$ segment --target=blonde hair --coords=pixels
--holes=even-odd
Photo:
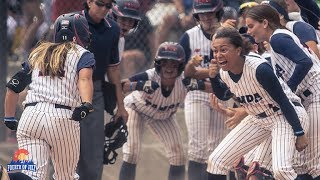
[[[71,42],[62,43],[40,42],[38,46],[30,53],[29,58],[30,71],[31,71],[36,68],[45,75],[52,77],[50,78],[58,77],[60,78],[64,76],[64,65],[66,60],[67,54],[70,50],[75,50],[73,51],[78,52],[75,43]]]

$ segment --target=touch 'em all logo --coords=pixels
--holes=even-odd
[[[28,156],[29,152],[25,149],[18,149],[14,154],[14,156],[12,160],[7,166],[7,171],[25,170],[31,171],[35,172],[36,170],[36,166],[33,162],[32,160],[28,160]]]

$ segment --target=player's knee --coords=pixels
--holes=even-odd
[[[209,156],[208,162],[208,166],[207,170],[209,173],[218,174],[226,174],[227,172],[227,168],[228,170],[226,162],[221,158],[220,159],[219,154],[213,153]],[[230,164],[230,168],[232,165],[233,164]]]

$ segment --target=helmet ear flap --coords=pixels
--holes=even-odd
[[[161,65],[160,64],[160,60],[156,59],[154,61],[154,66],[157,73],[160,74]]]

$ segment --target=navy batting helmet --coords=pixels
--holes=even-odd
[[[79,14],[76,14],[71,13],[67,14],[64,14],[59,16],[56,20],[54,26],[54,42],[56,43],[60,43],[64,42],[73,41],[73,37],[77,38],[76,39],[77,44],[78,44],[87,49],[90,44],[91,38],[90,39],[91,34],[89,31],[89,26],[87,21],[85,17]]]
[[[185,53],[184,49],[183,48],[180,44],[173,42],[165,42],[161,44],[158,49],[155,58],[154,65],[157,73],[161,73],[160,72],[161,65],[160,64],[161,60],[171,60],[179,62],[178,73],[178,75],[180,75],[184,69]]]
[[[199,17],[198,14],[203,13],[216,12],[216,16],[220,22],[221,17],[223,13],[223,4],[222,0],[194,0],[193,7],[193,12],[192,12],[195,19],[199,21]]]
[[[112,15],[115,20],[118,18],[116,17],[123,17],[130,18],[135,20],[135,24],[133,28],[136,28],[138,24],[141,20],[141,17],[139,9],[140,7],[140,3],[136,0],[116,0],[116,2],[112,9]]]

